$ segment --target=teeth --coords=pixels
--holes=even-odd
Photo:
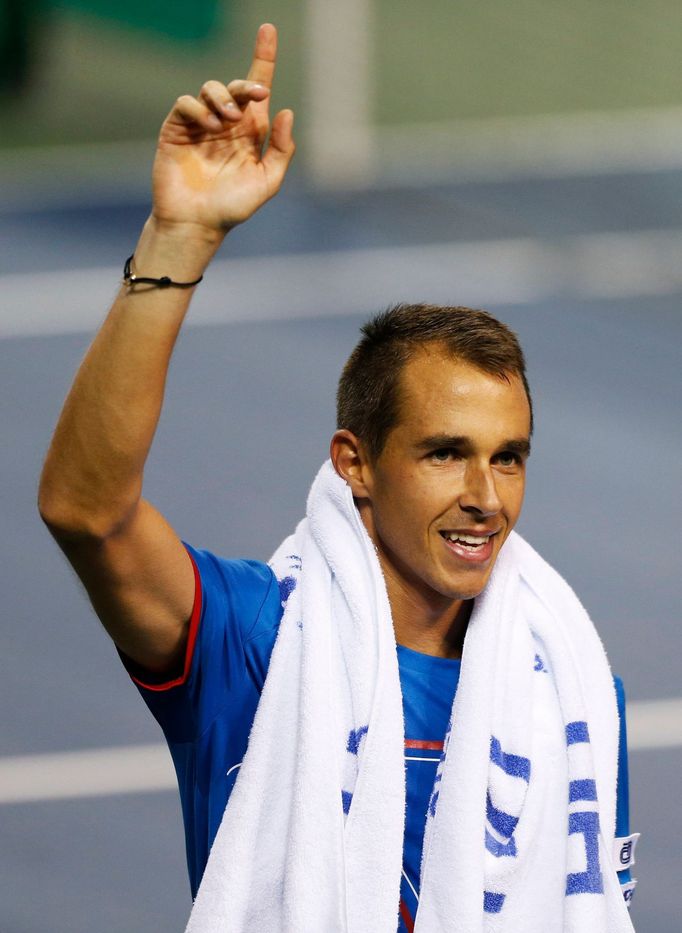
[[[445,537],[454,542],[458,541],[466,544],[479,546],[485,544],[488,540],[488,536],[476,536],[453,533],[449,533],[445,532]]]

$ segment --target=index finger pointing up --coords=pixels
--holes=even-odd
[[[274,25],[267,23],[260,26],[257,33],[253,58],[247,77],[247,79],[271,87],[275,68],[277,48],[277,31]]]

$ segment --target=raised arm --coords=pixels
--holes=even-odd
[[[161,410],[168,364],[194,288],[123,285],[77,374],[57,425],[40,479],[39,512],[86,587],[95,610],[117,645],[137,663],[152,671],[172,671],[183,655],[194,592],[193,570],[181,542],[162,516],[142,496],[143,471]],[[131,271],[139,276],[155,278],[167,276],[177,283],[193,282],[201,276],[230,228],[245,220],[278,191],[294,151],[291,110],[280,111],[270,125],[268,105],[276,58],[277,34],[268,23],[258,30],[253,60],[247,77],[227,84],[208,80],[197,97],[180,96],[161,128],[153,171],[153,207],[135,250]]]

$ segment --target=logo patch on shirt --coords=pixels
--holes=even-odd
[[[626,884],[621,885],[621,889],[623,894],[623,897],[628,908],[630,907],[634,891],[638,881],[634,879]]]
[[[641,834],[635,833],[627,837],[619,837],[614,840],[614,859],[618,872],[629,868],[635,864],[635,848]]]

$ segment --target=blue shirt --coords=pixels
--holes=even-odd
[[[192,897],[196,895],[210,851],[243,758],[283,612],[279,586],[269,566],[256,561],[227,560],[187,547],[195,568],[196,594],[183,673],[175,679],[158,684],[126,662],[147,705],[163,729],[177,772],[185,831],[187,859]],[[399,933],[410,933],[418,904],[421,853],[426,814],[459,677],[460,661],[428,656],[398,645],[398,659],[405,721],[406,813]],[[618,835],[627,835],[627,766],[623,752],[619,778]]]

